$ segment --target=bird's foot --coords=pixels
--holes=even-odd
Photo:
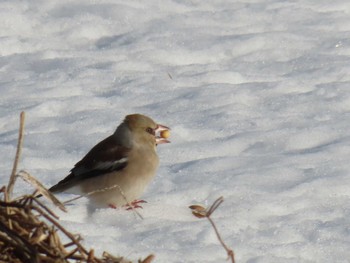
[[[135,200],[133,201],[129,204],[124,205],[123,208],[127,209],[125,210],[130,210],[138,208],[144,208],[139,204],[146,203],[148,202],[144,200]],[[117,209],[118,207],[114,204],[108,204],[108,207],[113,209]]]
[[[117,209],[117,206],[113,204],[108,204],[108,207],[113,209]]]
[[[139,204],[146,203],[148,202],[144,200],[135,200],[131,202],[131,203],[124,206],[127,209],[125,210],[130,210],[138,208],[142,208],[140,209],[144,208]]]

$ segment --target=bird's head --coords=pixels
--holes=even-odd
[[[165,143],[169,143],[170,141],[160,135],[161,132],[171,130],[166,126],[162,125],[155,122],[150,118],[144,115],[140,114],[134,114],[125,116],[124,122],[130,130],[133,137],[136,143],[151,143],[152,145],[156,145]]]

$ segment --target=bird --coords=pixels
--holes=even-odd
[[[155,175],[159,164],[159,159],[156,151],[157,145],[171,142],[166,138],[169,136],[160,136],[158,132],[164,132],[168,134],[170,128],[164,125],[158,124],[149,117],[141,114],[128,114],[117,128],[113,134],[96,144],[80,161],[76,163],[67,176],[49,189],[50,192],[55,193],[64,192],[81,195],[87,195],[90,205],[95,208],[102,208],[106,207],[117,208],[124,207],[135,208],[142,207],[138,204],[146,201],[139,200],[147,185],[151,182]]]

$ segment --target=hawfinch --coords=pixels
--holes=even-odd
[[[145,188],[154,177],[159,164],[159,160],[156,151],[156,145],[170,142],[156,134],[161,131],[169,131],[168,127],[156,123],[149,117],[139,114],[133,114],[125,117],[124,121],[119,125],[113,134],[100,142],[89,151],[71,170],[69,175],[48,190],[54,193],[65,192],[82,195],[88,194],[90,200],[90,204],[94,207],[111,207],[115,208],[128,205],[139,207],[137,203],[143,201],[136,201],[142,194]]]

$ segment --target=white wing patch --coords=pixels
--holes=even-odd
[[[128,160],[129,159],[125,157],[118,160],[111,162],[99,162],[94,168],[94,169],[101,170],[113,170],[120,166],[120,165],[125,164]]]

